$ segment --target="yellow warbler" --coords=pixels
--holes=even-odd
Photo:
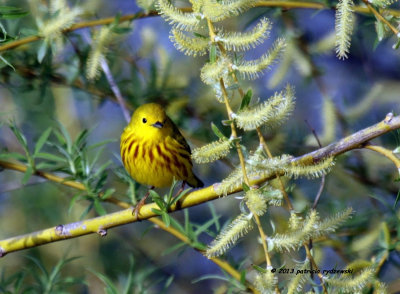
[[[124,130],[121,136],[120,150],[122,161],[126,169],[133,179],[139,183],[151,186],[151,189],[155,187],[167,187],[171,185],[174,179],[183,181],[182,188],[186,182],[192,187],[203,187],[203,182],[192,172],[191,152],[190,148],[185,139],[181,134],[176,126],[166,114],[162,106],[155,103],[150,103],[143,105],[136,109],[129,124]],[[148,192],[135,208],[136,216],[149,194]]]

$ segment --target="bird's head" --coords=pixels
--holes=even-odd
[[[172,131],[173,131],[170,119],[169,119],[161,105],[154,103],[149,103],[138,107],[132,116],[129,126],[133,131],[137,135],[141,137],[156,141],[165,137],[166,136],[171,135]]]

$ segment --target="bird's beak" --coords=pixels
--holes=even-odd
[[[160,129],[163,127],[163,123],[159,122],[155,122],[157,123],[152,124],[152,126]]]

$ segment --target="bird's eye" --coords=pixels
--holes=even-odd
[[[146,123],[147,121],[146,117],[145,119],[144,117],[142,120],[143,123]]]

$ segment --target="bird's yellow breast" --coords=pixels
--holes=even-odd
[[[187,181],[193,178],[192,165],[189,152],[177,141],[173,138],[169,136],[161,139],[152,140],[148,138],[137,136],[130,128],[126,128],[121,138],[121,157],[125,167],[134,180],[141,184],[159,187],[167,187],[172,184],[173,179]]]

